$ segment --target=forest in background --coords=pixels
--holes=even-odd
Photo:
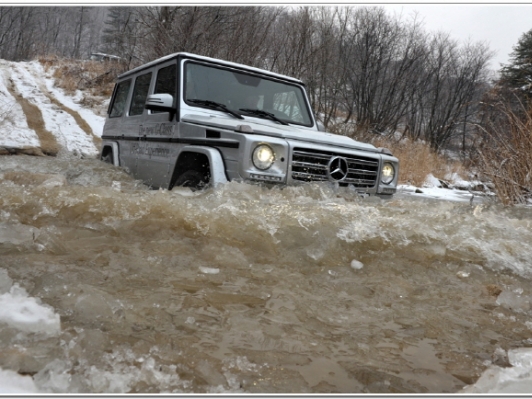
[[[529,97],[525,84],[532,74],[523,76],[523,66],[517,62],[528,54],[519,54],[519,46],[529,49],[526,33],[516,47],[512,63],[496,74],[487,67],[493,52],[483,43],[460,43],[446,33],[427,31],[415,17],[401,18],[389,14],[384,7],[346,6],[283,7],[279,6],[167,6],[125,7],[45,6],[39,7],[0,7],[0,59],[22,61],[50,55],[75,59],[89,59],[92,53],[99,52],[121,57],[120,68],[114,67],[113,73],[118,73],[168,54],[184,51],[250,65],[301,79],[306,85],[314,112],[329,131],[366,141],[385,140],[397,142],[424,143],[436,154],[450,154],[469,166],[475,167],[493,181],[510,203],[526,203],[531,197],[531,160],[532,148]]]

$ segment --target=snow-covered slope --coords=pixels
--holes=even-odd
[[[62,91],[56,87],[50,71],[47,73],[38,61],[26,62],[11,62],[0,59],[0,151],[16,152],[17,150],[37,148],[46,153],[45,145],[56,145],[59,151],[66,151],[88,157],[96,157],[99,151],[98,144],[102,133],[104,118],[79,105],[75,98],[64,95]]]

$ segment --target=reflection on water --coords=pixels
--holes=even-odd
[[[531,209],[504,209],[492,204],[477,205],[397,197],[390,201],[360,199],[323,184],[274,189],[232,182],[218,189],[195,194],[187,190],[150,191],[119,169],[95,160],[15,156],[0,158],[0,266],[12,280],[53,308],[61,317],[61,335],[50,337],[22,333],[0,326],[0,367],[31,375],[40,389],[47,392],[97,392],[390,393],[455,392],[475,381],[487,366],[506,362],[496,353],[515,347],[530,346],[529,314],[531,237]],[[499,295],[513,298],[501,302]]]

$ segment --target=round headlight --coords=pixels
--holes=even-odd
[[[275,154],[272,148],[265,144],[261,144],[256,147],[253,152],[252,161],[255,167],[261,170],[265,170],[271,167],[275,160]]]
[[[381,179],[382,183],[386,184],[390,184],[394,179],[395,175],[395,169],[393,165],[393,164],[386,162],[388,163],[384,163],[381,174]]]

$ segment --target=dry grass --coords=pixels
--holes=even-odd
[[[503,104],[498,104],[494,111],[496,115],[483,130],[487,138],[477,151],[477,162],[484,173],[492,179],[499,199],[504,205],[523,204],[532,203],[532,107],[518,111],[511,110],[509,105]]]
[[[400,184],[409,184],[417,187],[421,187],[430,173],[438,179],[446,180],[450,174],[455,173],[464,178],[469,174],[461,162],[450,159],[434,152],[427,144],[420,142],[412,142],[408,140],[402,140],[398,142],[387,139],[380,138],[373,141],[373,144],[379,147],[384,147],[390,149],[394,156],[398,158],[400,163],[400,171],[399,178]]]
[[[57,85],[63,89],[67,93],[73,95],[77,90],[81,90],[83,96],[80,102],[84,105],[96,109],[100,107],[111,96],[115,80],[118,75],[124,71],[124,67],[120,63],[83,60],[64,59],[53,56],[44,56],[39,58],[39,61],[47,71],[53,69],[53,76]]]
[[[16,92],[12,82],[8,88],[12,96],[16,98],[17,102],[20,104],[25,115],[28,126],[30,129],[34,130],[38,137],[40,142],[40,149],[42,153],[36,153],[36,155],[41,155],[43,154],[52,156],[56,156],[60,149],[60,146],[55,137],[51,132],[46,129],[42,114],[39,108]]]

